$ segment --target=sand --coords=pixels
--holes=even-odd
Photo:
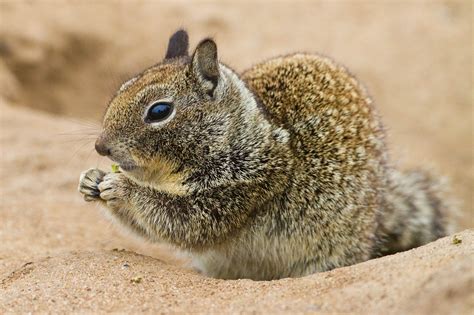
[[[274,3],[228,2],[222,3],[142,2],[133,6],[125,2],[69,3],[54,1],[37,4],[26,2],[2,1],[0,8],[0,313],[57,312],[243,313],[307,313],[346,312],[361,313],[466,314],[474,312],[474,242],[472,198],[473,184],[472,119],[472,14],[470,2],[402,2]],[[119,232],[104,219],[99,208],[82,200],[76,189],[79,172],[90,167],[110,168],[110,163],[93,152],[93,141],[100,128],[99,121],[108,99],[122,80],[163,57],[168,34],[180,26],[188,27],[193,45],[204,36],[213,35],[218,42],[221,58],[237,70],[242,70],[261,59],[298,50],[322,52],[345,64],[365,83],[374,98],[388,128],[392,156],[403,167],[432,166],[452,180],[453,196],[459,200],[460,215],[457,236],[463,242],[455,245],[452,235],[414,250],[303,278],[264,282],[246,280],[226,281],[206,278],[187,267],[184,260],[173,256],[173,250],[163,245],[151,245]]]

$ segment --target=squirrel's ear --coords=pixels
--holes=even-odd
[[[169,40],[168,47],[165,57],[165,59],[169,59],[179,57],[183,57],[188,56],[188,52],[189,40],[187,32],[183,30],[179,30],[173,34],[170,38]]]
[[[217,46],[215,42],[211,39],[205,39],[199,43],[193,55],[191,64],[193,72],[198,80],[206,91],[211,97],[217,85],[219,77],[219,65],[217,51]]]

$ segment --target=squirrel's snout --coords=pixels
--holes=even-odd
[[[109,147],[108,148],[103,138],[101,137],[100,137],[96,140],[95,144],[95,148],[98,153],[99,154],[103,156],[109,156],[111,153],[111,151]]]

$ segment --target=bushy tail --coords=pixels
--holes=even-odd
[[[454,208],[445,195],[445,185],[441,179],[428,172],[420,171],[400,172],[393,170],[390,174],[387,185],[388,189],[384,193],[383,208],[380,215],[380,224],[378,233],[379,246],[376,256],[384,255],[406,250],[425,244],[452,233],[454,228]]]

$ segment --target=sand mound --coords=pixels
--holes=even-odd
[[[2,311],[24,312],[28,311],[68,313],[72,312],[96,312],[100,311],[186,313],[282,313],[334,312],[381,313],[389,309],[391,313],[434,314],[467,314],[474,309],[474,273],[472,267],[472,252],[474,248],[474,231],[467,231],[457,235],[463,242],[458,245],[452,244],[452,238],[448,237],[418,249],[349,267],[297,279],[286,279],[268,282],[256,282],[248,280],[227,281],[205,278],[197,274],[168,265],[159,260],[125,251],[94,251],[70,252],[25,263],[3,279],[0,285],[2,292],[1,303]]]

